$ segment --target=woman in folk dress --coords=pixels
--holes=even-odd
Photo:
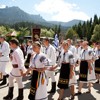
[[[95,44],[97,45],[97,46],[96,53],[95,51],[96,55],[95,67],[95,71],[97,79],[98,80],[97,83],[100,83],[100,42],[99,42]]]
[[[80,62],[80,67],[79,82],[79,88],[78,93],[75,94],[78,95],[82,94],[81,90],[82,90],[83,83],[89,83],[87,94],[88,93],[92,92],[91,91],[91,81],[92,83],[95,79],[95,75],[93,67],[93,53],[92,49],[88,47],[88,43],[89,42],[85,41],[83,43],[83,49],[81,53]]]
[[[33,70],[32,79],[31,80],[31,84],[29,96],[28,95],[29,100],[48,100],[47,92],[47,88],[46,83],[47,85],[45,71],[47,68],[46,67],[49,63],[50,65],[50,61],[45,57],[43,53],[40,52],[41,46],[39,42],[35,42],[33,46],[33,50],[36,54],[35,53],[32,59],[32,61],[29,68],[25,74],[24,74],[25,76],[28,72]]]
[[[59,89],[60,87],[60,92],[58,100],[62,100],[64,92],[64,90],[69,88],[70,86],[71,96],[71,100],[74,99],[74,86],[77,82],[75,77],[74,66],[74,60],[73,53],[72,52],[68,50],[68,45],[67,41],[64,41],[62,45],[63,47],[63,51],[61,52],[60,59],[60,64],[61,66],[59,79],[58,84]],[[58,66],[54,67],[54,70],[56,67]]]

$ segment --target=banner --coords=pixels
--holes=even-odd
[[[32,40],[35,41],[36,41],[40,40],[40,36],[41,30],[40,28],[33,28],[32,31]]]

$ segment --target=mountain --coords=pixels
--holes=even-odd
[[[69,27],[79,23],[79,22],[83,23],[85,21],[75,19],[73,20],[72,20],[68,22],[63,22],[53,21],[49,21],[49,23],[50,23],[63,26],[65,27]]]
[[[60,24],[62,27],[70,27],[74,25],[79,23],[81,21],[82,22],[84,21],[78,20],[74,20],[67,22],[63,22],[51,21],[47,21],[44,19],[39,15],[32,15],[25,12],[18,7],[14,7],[16,6],[12,7],[7,7],[3,9],[0,9],[0,23],[3,24],[14,24],[20,22],[29,22],[41,25],[51,27],[49,26],[58,25]]]
[[[31,15],[25,12],[19,8],[17,7],[7,7],[3,9],[0,9],[0,23],[11,24],[13,24],[19,22],[24,22],[22,21],[27,22],[36,22],[34,23],[41,22],[47,22],[39,15]]]

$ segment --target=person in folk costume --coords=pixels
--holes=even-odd
[[[73,100],[74,98],[74,93],[75,95],[74,90],[74,85],[77,84],[77,83],[74,70],[74,57],[72,52],[68,49],[69,47],[68,46],[68,42],[66,41],[64,41],[62,45],[63,47],[63,52],[62,50],[60,57],[61,55],[60,62],[59,63],[61,67],[60,72],[59,81],[58,82],[58,86],[60,89],[59,97],[58,100],[62,100],[64,92],[64,90],[70,87],[71,94],[71,98],[69,99]],[[55,69],[58,65],[53,68]]]
[[[61,52],[63,51],[63,49],[62,45],[63,41],[61,41],[57,50],[56,53],[57,56],[56,63],[59,64]],[[60,65],[59,68],[55,73],[55,75],[60,72]]]
[[[92,66],[93,64],[93,69],[95,73],[95,60],[97,59],[96,50],[97,52],[97,47],[96,42],[93,42],[92,44],[92,48],[91,48],[93,52],[93,62]],[[98,83],[100,81],[95,82]],[[91,83],[91,85],[92,85],[92,84]]]
[[[83,49],[83,40],[79,40],[77,41],[78,43],[78,47],[76,48],[76,52],[77,56],[76,56],[78,59],[75,66],[79,67],[79,70],[80,68],[79,64],[80,66],[80,58],[81,52]],[[78,69],[78,73],[79,75],[79,71]]]
[[[28,45],[27,48],[27,56],[25,62],[25,68],[27,68],[28,70],[29,67],[31,55],[33,53],[32,46],[32,40],[28,40],[27,45]]]
[[[83,40],[79,40],[77,41],[79,46],[78,45],[78,50],[76,50],[77,55],[78,53],[78,57],[80,60],[80,55],[83,48]],[[78,62],[79,64],[79,61]]]
[[[97,49],[97,44],[98,43],[94,42],[92,44],[92,49],[95,54]]]
[[[21,50],[23,51],[24,57],[25,59],[26,53],[26,47],[25,43],[22,43],[20,46]]]
[[[96,42],[97,48],[95,52],[96,56],[95,65],[95,71],[97,79],[98,80],[97,83],[100,83],[100,42],[98,42],[97,44]]]
[[[48,38],[44,38],[44,40],[43,40],[43,44],[45,46],[45,51],[44,52],[45,53],[46,57],[52,61],[52,66],[55,66],[56,63],[56,49],[50,44],[50,42]],[[56,92],[56,80],[55,80],[54,71],[51,71],[51,70],[46,70],[46,75],[47,75],[47,83],[49,79],[49,77],[51,78],[52,81],[52,87],[50,91],[48,91],[48,93],[55,93]],[[48,84],[48,83],[47,84]]]
[[[73,40],[69,39],[67,39],[68,44],[69,46],[69,50],[73,53],[74,59],[75,66],[74,64],[75,67],[74,68],[76,71],[76,66],[80,65],[79,64],[79,55],[77,51],[77,48],[73,45],[71,44],[73,44]],[[78,46],[78,48],[79,48],[79,47]]]
[[[8,94],[2,99],[9,100],[7,99],[11,100],[13,97],[13,95],[14,83],[13,81],[15,78],[18,85],[18,95],[17,100],[23,100],[24,96],[23,95],[23,87],[22,78],[22,74],[25,70],[24,63],[24,56],[22,51],[18,45],[19,45],[19,41],[17,39],[13,39],[11,40],[10,41],[10,46],[13,51],[10,56],[12,64],[12,69],[9,75],[8,82],[9,80],[9,87]]]
[[[94,60],[93,65],[97,57],[96,56],[97,47],[96,42],[93,42],[92,44],[92,48],[91,48],[93,52],[94,55],[93,59],[94,57],[93,62]]]
[[[49,59],[47,59],[45,55],[41,52],[41,45],[38,41],[34,43],[33,46],[33,50],[36,54],[35,53],[31,61],[30,66],[26,73],[23,74],[24,77],[27,73],[28,74],[29,71],[33,71],[32,77],[31,80],[31,84],[29,96],[28,95],[29,100],[48,100],[47,91],[47,86],[46,86],[47,84],[45,70],[49,67],[47,66],[51,64],[49,63],[51,63]]]
[[[2,82],[1,81],[0,86],[5,85],[7,82],[7,77],[9,76],[6,72],[5,70],[8,62],[9,62],[10,58],[9,60],[10,49],[9,44],[7,41],[6,43],[5,36],[1,35],[3,36],[0,36],[0,44],[1,42],[0,47],[0,72],[3,76],[3,79],[1,80]]]
[[[92,49],[88,46],[88,42],[86,41],[84,41],[83,44],[83,50],[81,51],[80,60],[80,66],[79,81],[79,88],[78,93],[75,94],[78,95],[82,94],[81,90],[83,85],[83,83],[88,83],[88,91],[85,93],[90,93],[91,91],[91,81],[92,83],[95,79],[95,75],[93,65],[93,53]]]
[[[58,47],[56,53],[57,57],[57,61],[56,59],[57,63],[58,63],[60,59],[60,55],[63,50],[63,49],[62,45],[63,41],[61,41]]]
[[[80,60],[79,51],[79,44],[78,41],[75,45],[76,51],[76,61],[75,66],[78,66],[79,64],[79,58]]]
[[[82,51],[83,47],[83,40],[79,40],[78,43],[79,43],[78,54],[80,55],[81,52],[79,51]]]
[[[90,45],[89,47],[88,45],[89,53],[92,57],[91,64],[92,69],[91,74],[88,74],[88,80],[90,82],[86,85],[89,86],[87,85],[90,84],[92,88],[94,82],[96,81],[95,68],[95,63],[94,65],[95,61],[96,57],[95,58],[95,53],[96,49],[97,49],[95,45],[94,44],[93,49]]]
[[[77,54],[76,56],[77,52],[76,54],[76,48],[73,44],[72,46],[72,40],[71,39],[67,39],[68,44],[70,52],[71,51],[72,52],[75,59],[74,60],[76,63],[77,59]]]

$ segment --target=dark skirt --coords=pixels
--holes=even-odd
[[[88,62],[86,61],[81,61],[80,66],[80,72],[79,77],[79,81],[87,81],[88,71]]]
[[[31,54],[28,54],[25,62],[25,68],[27,68],[28,70],[30,61],[31,55]]]
[[[58,83],[58,87],[61,89],[67,89],[69,85],[69,81],[70,71],[70,64],[69,63],[67,64],[62,64],[61,66],[59,79]]]
[[[39,72],[34,70],[32,76],[31,84],[29,96],[28,95],[29,100],[35,100],[35,96],[37,88],[37,83],[38,79],[39,75],[38,77],[39,73]]]
[[[98,58],[95,62],[95,73],[100,74],[100,56],[99,59]]]

